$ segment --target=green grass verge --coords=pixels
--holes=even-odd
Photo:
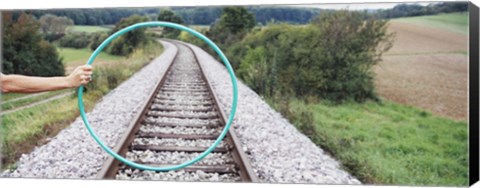
[[[357,103],[349,103],[338,105],[331,105],[324,103],[311,103],[307,104],[298,100],[293,100],[289,108],[291,112],[301,112],[303,113],[294,115],[303,119],[293,121],[300,130],[310,137],[313,142],[330,152],[341,161],[347,170],[351,172],[363,182],[377,184],[414,185],[443,185],[466,186],[468,182],[468,127],[466,122],[447,119],[435,116],[427,112],[415,108],[386,101],[379,103],[375,102]],[[310,128],[298,127],[298,122],[304,122],[304,111],[310,111],[313,116],[313,122],[310,122]]]
[[[447,30],[463,34],[468,34],[468,28],[469,24],[468,17],[468,12],[459,12],[457,13],[453,13],[433,15],[426,16],[408,17],[402,18],[392,19],[392,21],[397,21],[411,23],[419,25],[438,28]]]
[[[86,63],[88,59],[93,52],[93,51],[87,48],[78,49],[72,48],[67,48],[57,47],[60,56],[63,57],[63,63],[64,61],[66,66],[80,62]],[[105,52],[103,52],[99,54],[95,60],[95,62],[102,61],[114,61],[125,60],[126,58],[122,56],[118,56],[109,54]]]
[[[5,165],[1,168],[14,168],[15,161],[24,153],[28,152],[36,146],[45,143],[45,138],[54,136],[61,130],[70,124],[79,114],[77,103],[76,94],[71,97],[66,97],[29,108],[7,114],[2,116],[2,126],[0,126],[2,161]],[[86,91],[84,95],[84,101],[87,111],[92,109],[98,100],[121,83],[150,62],[155,57],[161,54],[163,50],[162,44],[150,41],[144,48],[137,49],[128,59],[110,64],[97,65],[94,70],[94,80],[86,86]]]
[[[43,94],[32,97],[22,99],[10,102],[11,101],[8,101],[2,102],[1,107],[2,110],[8,110],[16,108],[27,105],[33,103],[50,98],[51,97],[64,93],[68,92],[68,90],[58,90],[60,91],[55,91],[43,93]]]
[[[85,32],[89,33],[98,32],[107,32],[111,30],[108,26],[99,26],[81,25],[73,25],[75,26],[70,26],[66,29],[70,32]]]

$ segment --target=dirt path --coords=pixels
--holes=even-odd
[[[400,22],[391,22],[389,30],[397,33],[392,49],[384,55],[383,60],[374,70],[376,74],[376,82],[377,90],[381,97],[397,102],[418,107],[442,116],[452,118],[459,120],[466,120],[468,115],[468,56],[466,52],[468,49],[468,36],[444,30]]]
[[[15,112],[21,110],[29,108],[42,104],[55,100],[68,96],[74,93],[73,91],[71,92],[69,92],[58,95],[53,96],[44,100],[39,101],[23,106],[14,109],[3,111],[0,114],[0,115],[4,115]]]
[[[7,103],[13,102],[21,100],[35,97],[41,95],[46,94],[46,92],[42,92],[42,93],[29,94],[29,95],[24,96],[8,100],[4,101],[2,99],[2,104]]]

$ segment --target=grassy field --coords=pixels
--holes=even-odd
[[[339,105],[331,105],[323,103],[312,103],[308,104],[294,100],[291,105],[292,111],[310,110],[313,114],[314,136],[309,136],[314,142],[333,154],[350,171],[363,182],[377,184],[414,185],[448,185],[465,186],[468,182],[468,147],[467,143],[468,135],[466,121],[456,121],[436,116],[419,109],[386,101],[382,103],[368,102],[362,104],[350,103]]]
[[[2,115],[2,125],[0,128],[2,143],[2,163],[5,164],[4,168],[14,168],[15,161],[24,153],[26,153],[36,146],[48,142],[48,138],[55,136],[61,130],[70,124],[79,115],[76,97],[73,94],[72,97],[66,97],[8,114]],[[144,48],[138,49],[128,58],[123,58],[105,55],[98,60],[102,62],[96,62],[93,76],[95,79],[87,85],[87,91],[84,96],[84,102],[88,110],[92,109],[97,101],[111,90],[143,67],[155,57],[161,54],[163,50],[162,45],[152,41]],[[67,65],[73,65],[79,59],[87,59],[90,54],[87,49],[64,49],[59,51],[66,59],[71,60],[66,62]],[[28,99],[30,103],[35,100],[37,96]],[[57,92],[68,92],[73,90],[69,89]],[[43,93],[39,98],[46,98]],[[13,101],[14,96],[7,98]],[[25,95],[14,95],[20,97]]]
[[[74,25],[76,26],[71,26],[67,28],[68,31],[73,32],[85,32],[90,33],[102,31],[110,31],[111,29],[106,26],[99,26],[81,25]]]
[[[71,48],[67,48],[57,47],[60,56],[63,57],[63,61],[66,68],[66,73],[70,73],[76,67],[85,64],[90,56],[93,52],[93,51],[87,48],[79,49]],[[126,60],[126,57],[121,56],[117,56],[102,52],[97,57],[94,62],[95,65],[102,65]]]
[[[461,12],[459,13],[453,13],[434,15],[425,16],[411,17],[394,19],[394,21],[398,21],[415,24],[423,26],[433,27],[447,30],[463,34],[468,34],[468,12]]]

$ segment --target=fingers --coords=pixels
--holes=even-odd
[[[84,80],[83,80],[80,82],[82,86],[83,85],[89,84],[87,83],[90,81]]]
[[[93,69],[91,65],[83,65],[75,68],[75,69],[67,78],[69,79],[67,79],[69,83],[69,87],[77,87],[81,85],[85,85],[89,83],[92,79],[91,77],[93,73]]]
[[[94,68],[90,65],[82,65],[84,66],[80,66],[83,71],[90,71],[90,73],[93,69]]]

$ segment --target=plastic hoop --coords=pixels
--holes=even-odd
[[[81,117],[89,133],[100,146],[105,151],[116,159],[132,167],[143,170],[160,171],[164,171],[177,170],[186,167],[195,163],[202,159],[212,152],[225,136],[233,121],[236,110],[238,96],[237,89],[237,81],[233,70],[227,58],[215,43],[200,33],[182,25],[169,22],[154,21],[152,22],[144,22],[135,24],[122,29],[113,34],[100,44],[87,61],[87,65],[91,65],[100,52],[114,39],[127,32],[142,27],[158,27],[158,26],[174,28],[188,32],[201,39],[214,49],[216,53],[220,56],[228,71],[232,82],[233,90],[233,99],[231,108],[231,112],[229,116],[226,124],[223,130],[219,136],[211,146],[197,157],[191,160],[178,165],[165,167],[154,167],[133,162],[117,154],[102,142],[94,132],[89,123],[84,109],[83,98],[83,94],[84,86],[80,86],[78,89],[78,104]]]

